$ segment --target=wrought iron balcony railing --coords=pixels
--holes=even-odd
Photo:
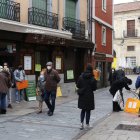
[[[28,23],[31,24],[32,24],[45,27],[56,29],[58,29],[58,14],[53,13],[43,10],[33,7],[32,7],[28,9]]]
[[[69,31],[73,34],[73,38],[81,39],[85,39],[85,22],[75,19],[68,17],[64,17],[63,20],[63,28]]]
[[[19,23],[20,19],[20,3],[17,3],[9,0],[5,0],[5,2],[0,1],[0,18],[8,19],[9,20],[18,21]]]
[[[130,30],[132,31],[126,30],[128,31],[124,30],[123,33],[124,38],[133,37],[138,37],[138,30],[136,29],[134,30]]]

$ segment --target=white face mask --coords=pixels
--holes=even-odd
[[[5,66],[4,65],[4,69],[7,69],[9,67]]]
[[[51,66],[47,66],[47,69],[50,70],[53,68]]]

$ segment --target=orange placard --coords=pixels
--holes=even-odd
[[[24,80],[21,82],[16,82],[16,86],[18,90],[24,89],[28,87],[28,80]]]
[[[140,100],[133,98],[128,98],[126,104],[124,111],[126,112],[133,113],[138,113],[140,108]]]

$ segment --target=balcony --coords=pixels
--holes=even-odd
[[[124,30],[123,33],[124,38],[134,37],[138,37],[138,30],[137,29],[135,30],[127,31],[129,30]]]
[[[69,31],[73,34],[73,38],[80,39],[85,39],[85,22],[75,19],[68,17],[64,17],[63,20],[63,27],[64,29]]]
[[[2,2],[0,0],[0,18],[11,20],[20,22],[20,3],[17,3],[12,1],[6,0],[8,1]]]
[[[43,10],[33,7],[31,8],[29,8],[28,11],[28,23],[30,24],[46,27],[56,29],[58,29],[58,14],[53,13]]]

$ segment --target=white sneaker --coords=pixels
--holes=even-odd
[[[89,130],[90,129],[90,125],[88,124],[86,124],[85,130]]]
[[[15,102],[19,104],[21,102],[17,101]]]
[[[82,122],[81,125],[80,130],[83,130],[84,128],[84,124]]]

